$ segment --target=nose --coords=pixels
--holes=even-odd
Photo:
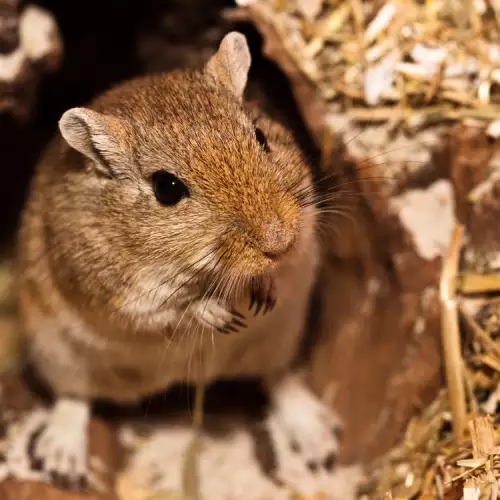
[[[296,236],[296,229],[278,220],[272,220],[262,224],[258,240],[260,248],[265,256],[273,260],[280,258],[288,252],[294,244]]]

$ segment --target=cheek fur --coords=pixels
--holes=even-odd
[[[208,271],[212,271],[216,265],[219,259],[218,255],[217,246],[214,242],[207,239],[206,245],[197,245],[197,248],[193,248],[190,257],[191,265],[194,272]]]

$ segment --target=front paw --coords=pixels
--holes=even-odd
[[[255,306],[254,316],[258,315],[262,311],[263,315],[275,308],[277,300],[277,292],[274,279],[270,277],[263,277],[253,284],[250,291],[250,311],[252,311]]]
[[[194,307],[194,311],[196,316],[201,323],[207,327],[215,329],[220,332],[225,334],[238,332],[238,331],[247,327],[242,314],[235,310],[228,310],[213,300],[199,301]]]

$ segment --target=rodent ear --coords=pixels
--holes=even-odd
[[[124,148],[120,137],[123,133],[123,128],[118,119],[84,108],[71,108],[64,113],[59,121],[59,129],[66,142],[73,148],[93,161],[98,170],[108,176],[116,174],[116,166],[123,165],[124,161]]]
[[[234,31],[227,34],[221,42],[218,51],[211,57],[206,66],[206,71],[213,77],[234,93],[238,99],[242,98],[247,82],[248,74],[251,63],[251,56],[245,36],[238,32]]]

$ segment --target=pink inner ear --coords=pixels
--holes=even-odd
[[[63,114],[59,123],[59,127],[63,137],[70,146],[91,160],[97,169],[103,171],[108,175],[117,168],[123,168],[127,163],[127,144],[124,125],[118,119],[110,116],[106,116],[92,110],[84,108],[74,108]]]
[[[251,63],[251,57],[246,38],[241,34],[237,32],[232,32],[227,35],[223,39],[218,50],[207,64],[206,69],[215,78],[234,93],[239,98],[241,98],[246,87],[248,74]]]
[[[84,108],[75,108],[69,110],[64,113],[59,122],[59,128],[63,137],[70,146],[81,153],[89,157],[92,157],[92,148],[91,133],[94,123],[93,117],[94,113]]]

